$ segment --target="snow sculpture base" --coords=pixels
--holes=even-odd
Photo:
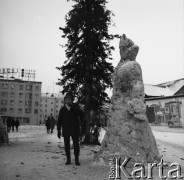
[[[108,165],[109,159],[114,157],[118,158],[125,159],[125,157],[131,157],[131,158],[127,166],[132,167],[136,162],[139,163],[146,164],[152,162],[160,162],[160,157],[157,145],[153,134],[150,127],[146,114],[146,106],[144,102],[144,87],[142,77],[142,71],[140,65],[135,61],[131,61],[128,59],[124,61],[121,59],[113,75],[113,95],[111,100],[112,102],[109,112],[109,116],[107,130],[102,143],[100,150],[95,154],[94,159],[94,164],[104,165]]]

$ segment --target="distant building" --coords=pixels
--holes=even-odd
[[[41,123],[45,123],[45,121],[48,117],[49,116],[52,114],[55,119],[57,120],[60,108],[62,107],[64,103],[64,99],[62,95],[58,94],[51,94],[49,93],[43,94],[43,92],[41,97],[40,104],[40,119]]]
[[[173,125],[184,127],[184,78],[156,85],[144,85],[145,91],[145,100],[147,107],[147,113],[148,119],[150,123],[161,124],[165,124],[163,123],[170,124],[175,124]]]
[[[19,120],[21,125],[22,124],[39,124],[40,112],[40,108],[41,88],[42,82],[31,81],[27,81],[19,79],[6,79],[2,78],[1,80],[0,78],[0,112],[4,120],[9,116]]]

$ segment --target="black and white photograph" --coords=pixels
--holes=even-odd
[[[140,179],[144,180],[149,179],[157,180],[184,179],[184,0],[0,0],[0,180],[77,180]]]

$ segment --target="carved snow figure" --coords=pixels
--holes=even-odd
[[[135,61],[139,48],[134,42],[123,35],[120,41],[120,51],[121,59],[119,63],[115,69],[113,76],[113,95],[111,101],[111,106],[109,112],[109,116],[107,130],[105,135],[100,149],[94,157],[94,163],[101,164],[108,164],[110,158],[115,157],[121,157],[122,161],[125,157],[131,157],[129,163],[129,167],[133,166],[136,162],[145,164],[149,162],[158,162],[160,159],[158,148],[156,143],[154,135],[152,133],[146,114],[146,106],[144,102],[144,87],[142,77],[142,73],[141,66]]]

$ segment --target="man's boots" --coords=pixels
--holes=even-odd
[[[72,164],[71,163],[71,157],[70,153],[67,153],[66,156],[67,156],[67,160],[65,164],[66,165]]]
[[[79,160],[79,156],[77,156],[79,155],[75,156],[75,163],[78,167],[80,165]]]

